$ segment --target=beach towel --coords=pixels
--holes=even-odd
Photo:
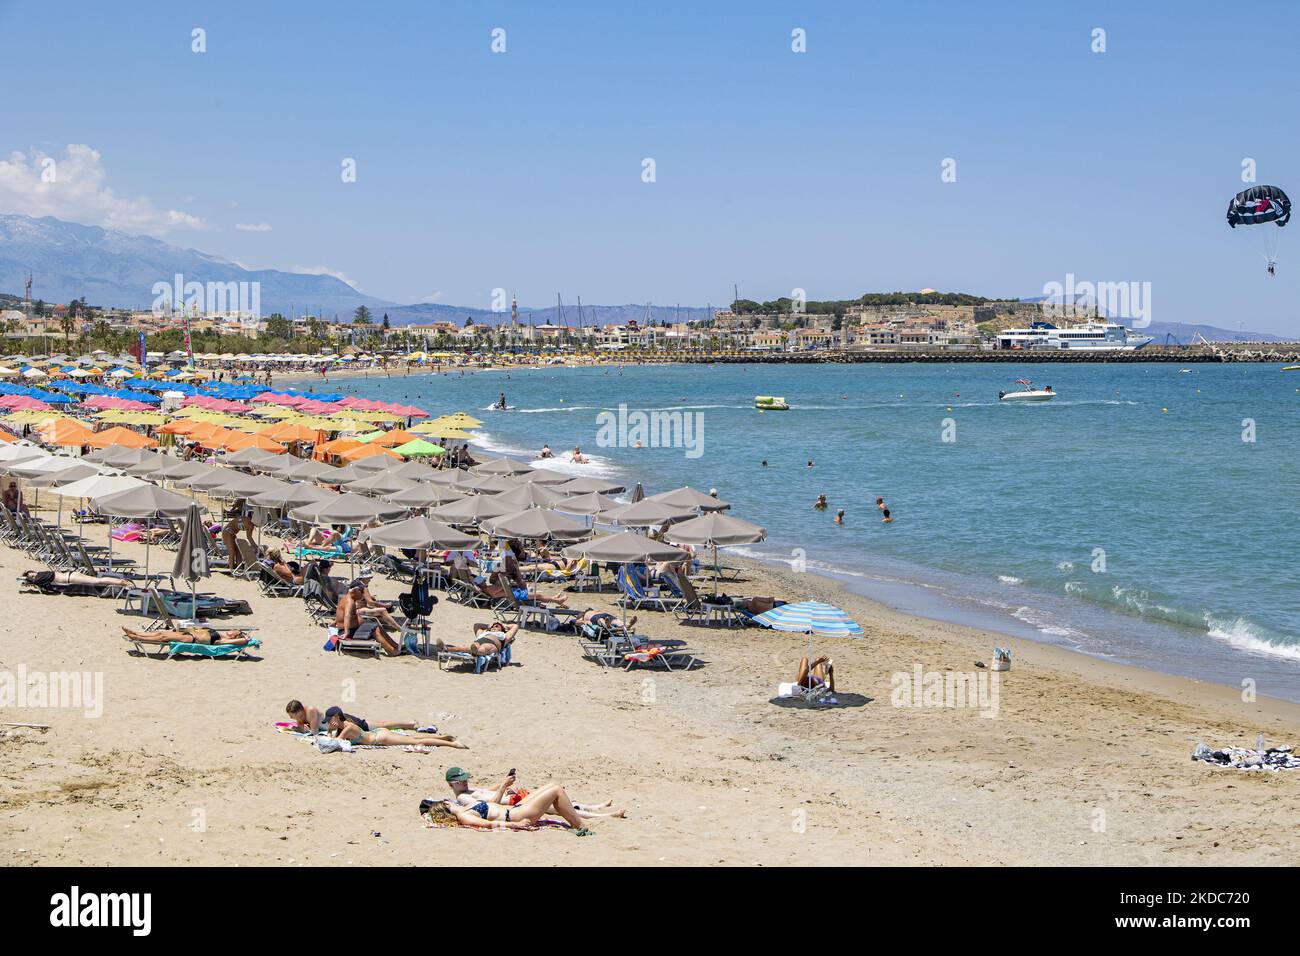
[[[1205,762],[1216,766],[1246,771],[1272,771],[1300,769],[1300,756],[1293,754],[1290,745],[1265,749],[1253,749],[1232,747],[1213,749],[1203,744],[1198,743],[1192,754],[1193,761]]]
[[[227,644],[202,644],[183,642],[170,642],[167,646],[168,651],[167,655],[168,659],[179,654],[188,654],[205,657],[215,658],[239,654],[250,648],[256,648],[261,646],[260,640],[253,638],[243,645]]]

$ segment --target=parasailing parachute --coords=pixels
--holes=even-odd
[[[1275,223],[1280,227],[1287,225],[1291,214],[1291,201],[1284,191],[1277,187],[1264,185],[1252,187],[1237,194],[1230,202],[1227,213],[1227,222],[1234,229],[1238,225],[1254,225]]]
[[[1227,220],[1230,227],[1235,229],[1238,225],[1249,226],[1273,224],[1282,228],[1288,223],[1291,215],[1291,201],[1284,191],[1275,186],[1261,185],[1240,192],[1230,201],[1227,212]],[[1274,275],[1280,234],[1268,229],[1261,231],[1264,244],[1263,254],[1266,260],[1269,276]]]

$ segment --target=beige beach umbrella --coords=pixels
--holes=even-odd
[[[648,527],[666,524],[692,517],[694,512],[688,509],[666,505],[662,503],[647,499],[597,514],[597,519],[603,522],[610,522],[630,527]]]
[[[252,506],[262,508],[292,509],[299,506],[329,501],[340,496],[336,493],[314,484],[304,482],[258,493],[247,499]]]
[[[377,474],[346,483],[346,491],[371,495],[388,495],[414,488],[417,483],[411,480],[394,476],[388,473],[382,472]]]
[[[519,475],[519,480],[526,483],[541,485],[554,488],[558,490],[558,486],[565,484],[573,480],[572,476],[544,468],[534,468],[529,473]]]
[[[441,522],[418,516],[364,531],[359,536],[360,540],[386,547],[415,550],[464,550],[478,547],[480,542],[477,537],[465,534]]]
[[[519,483],[513,479],[504,475],[488,475],[484,476],[466,475],[462,480],[456,483],[456,487],[461,490],[474,492],[485,495],[493,495],[512,490],[519,487]]]
[[[149,521],[161,518],[179,518],[187,514],[193,500],[151,484],[145,484],[92,499],[91,508],[106,517]],[[146,550],[145,573],[148,578],[151,544],[150,536],[146,535]],[[110,519],[109,524],[109,568],[112,568],[112,523]]]
[[[502,458],[501,459],[489,460],[476,465],[472,470],[475,474],[486,475],[517,475],[524,474],[532,470],[531,466],[523,461]]]
[[[475,524],[482,520],[501,516],[512,512],[510,506],[496,502],[491,496],[473,495],[437,508],[430,513],[432,518],[453,524]]]
[[[297,506],[289,512],[290,517],[296,520],[326,524],[358,525],[377,520],[397,519],[403,516],[407,510],[399,506],[355,493],[346,493],[329,500]]]
[[[565,494],[589,494],[593,492],[600,494],[616,494],[628,489],[614,481],[583,476],[567,481],[562,485],[551,485],[556,491]]]
[[[685,486],[674,490],[649,496],[646,500],[659,502],[674,507],[686,508],[693,511],[718,511],[730,509],[729,503],[692,488]]]
[[[633,532],[621,532],[566,547],[563,552],[565,557],[576,559],[585,557],[591,560],[617,564],[663,562],[675,562],[690,557],[688,553],[676,547]]]
[[[527,483],[493,496],[498,502],[520,508],[547,507],[556,507],[565,500],[566,496],[534,483]]]
[[[588,493],[566,497],[552,507],[562,512],[572,514],[593,515],[622,507],[625,503],[597,492]]]
[[[732,516],[723,515],[717,512],[711,512],[702,516],[675,524],[668,528],[664,535],[667,540],[675,544],[708,547],[712,549],[714,569],[714,590],[716,594],[720,569],[717,552],[718,548],[760,542],[766,538],[766,532],[763,527]]]
[[[275,454],[256,447],[250,447],[224,456],[219,460],[226,465],[236,467],[255,467],[260,464],[284,458],[283,454]]]
[[[448,487],[424,483],[417,483],[408,489],[397,492],[381,495],[386,500],[410,508],[429,508],[452,503],[466,497]]]
[[[407,461],[390,467],[387,472],[389,475],[414,481],[427,481],[437,477],[439,471],[417,461]]]
[[[535,507],[482,521],[481,528],[494,536],[530,539],[543,539],[576,540],[591,535],[591,530],[586,524],[545,508]]]

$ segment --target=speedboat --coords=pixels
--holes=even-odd
[[[1030,380],[1021,379],[1014,383],[1018,388],[1013,391],[999,391],[999,401],[1010,402],[1036,402],[1049,401],[1057,395],[1050,386],[1035,388]]]
[[[762,410],[789,410],[790,406],[786,401],[784,397],[774,396],[761,396],[755,396],[755,408]]]

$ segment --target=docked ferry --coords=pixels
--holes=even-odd
[[[1029,328],[1003,330],[997,336],[997,349],[1004,350],[1134,351],[1150,343],[1153,339],[1149,336],[1136,335],[1125,327],[1112,322],[1094,320],[1083,324],[1060,328],[1048,322],[1033,322]]]

